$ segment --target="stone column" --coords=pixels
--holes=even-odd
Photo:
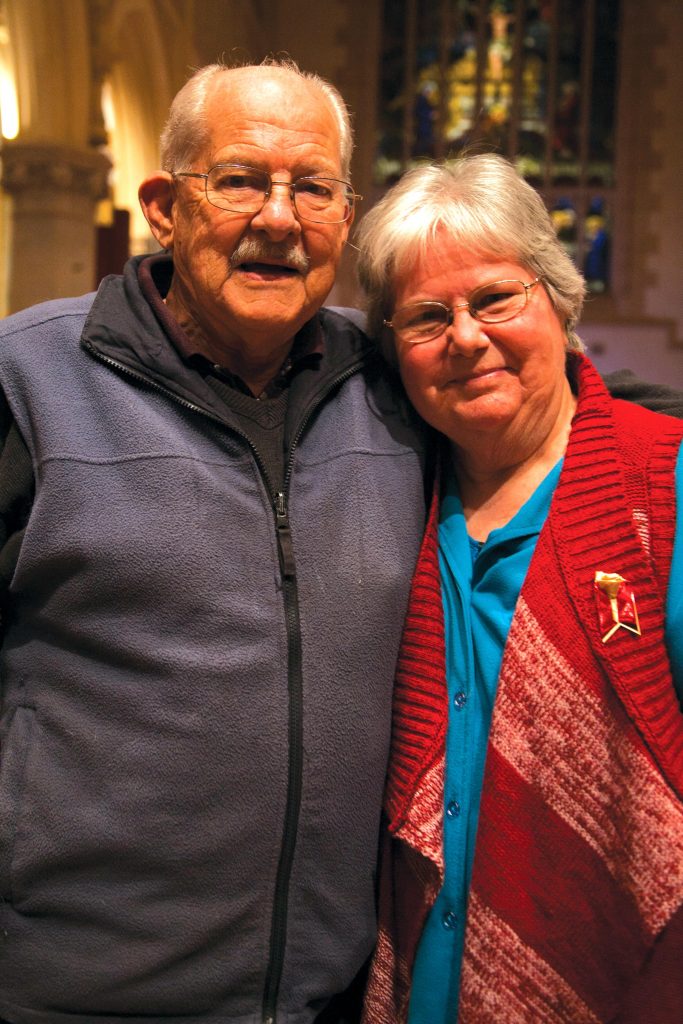
[[[83,150],[53,143],[26,142],[20,139],[4,142],[0,151],[2,166],[0,185],[11,198],[9,282],[9,308],[12,312],[46,299],[77,295],[92,290],[95,284],[95,210],[97,202],[107,195],[107,177],[112,163],[105,155],[94,150]]]

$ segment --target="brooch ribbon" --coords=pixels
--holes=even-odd
[[[595,572],[594,585],[602,642],[606,643],[621,627],[640,636],[641,632],[634,593],[627,580],[617,573]]]

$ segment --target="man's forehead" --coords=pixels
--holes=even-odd
[[[207,97],[206,110],[212,149],[223,148],[232,144],[238,145],[262,125],[299,138],[307,135],[330,151],[335,160],[339,160],[341,143],[338,118],[330,100],[317,84],[285,68],[265,66],[228,69],[213,80],[211,91]]]
[[[321,113],[328,113],[334,120],[334,112],[330,101],[316,82],[306,78],[287,68],[267,65],[228,69],[216,76],[210,84],[207,99],[207,108],[210,112],[212,104],[221,105],[225,99],[237,96],[244,105],[253,105],[260,108],[266,103],[269,96],[280,96],[287,105],[301,103],[318,107]]]

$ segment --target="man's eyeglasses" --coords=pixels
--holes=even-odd
[[[456,310],[466,309],[473,318],[484,323],[502,323],[520,314],[527,304],[529,291],[542,279],[538,277],[530,283],[514,280],[503,280],[484,285],[472,292],[468,301],[450,307],[438,301],[425,301],[403,306],[394,313],[392,319],[384,321],[384,325],[391,328],[401,341],[410,344],[418,344],[435,339],[452,324]]]
[[[336,224],[345,222],[351,215],[355,200],[363,198],[355,193],[348,182],[327,177],[309,176],[300,177],[291,182],[273,181],[269,174],[263,170],[235,164],[217,164],[206,173],[188,172],[175,172],[172,177],[191,177],[204,179],[206,198],[213,206],[227,211],[244,214],[255,214],[259,212],[269,197],[275,184],[287,188],[299,219],[318,223]]]

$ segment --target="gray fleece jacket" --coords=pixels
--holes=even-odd
[[[371,951],[375,934],[374,878],[380,808],[389,736],[392,677],[407,595],[423,524],[423,462],[420,435],[360,331],[339,314],[320,312],[326,350],[319,370],[302,375],[287,427],[287,470],[283,491],[271,494],[254,450],[205,381],[180,360],[141,293],[133,263],[122,278],[106,279],[96,296],[43,304],[0,324],[0,380],[11,429],[30,452],[34,497],[5,540],[13,549],[0,662],[0,1017],[21,1024],[199,1022],[310,1024],[333,996],[345,989]]]

